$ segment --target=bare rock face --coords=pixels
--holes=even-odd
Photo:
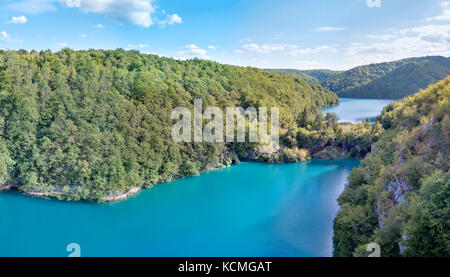
[[[411,190],[411,188],[404,180],[400,180],[396,178],[396,179],[387,184],[386,187],[387,197],[380,199],[378,199],[377,203],[378,225],[381,229],[383,220],[391,215],[390,211],[394,208],[398,208],[402,203],[406,192]]]
[[[128,190],[123,193],[115,193],[107,196],[102,199],[103,201],[108,202],[116,202],[124,200],[139,193],[139,192],[141,189],[140,187],[136,187]]]

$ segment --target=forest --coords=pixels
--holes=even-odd
[[[321,85],[336,93],[339,97],[356,98],[381,99],[400,99],[427,87],[443,79],[450,74],[450,58],[438,56],[429,56],[418,58],[410,58],[397,61],[366,65],[357,67],[343,72],[327,70],[308,70],[272,69],[271,71],[298,77],[308,82]]]
[[[450,76],[425,90],[387,106],[376,120],[385,129],[374,146],[374,150],[362,161],[361,166],[351,172],[348,185],[339,199],[341,209],[334,223],[334,256],[367,256],[366,245],[374,242],[380,244],[382,257],[413,256],[446,257],[450,256],[450,175],[449,171],[450,143]]]
[[[338,133],[344,141],[349,134],[340,132],[336,119],[331,116],[326,120],[319,108],[336,104],[340,101],[335,94],[318,85],[313,85],[297,78],[252,68],[223,65],[214,62],[196,59],[184,61],[143,54],[137,51],[111,50],[98,50],[76,51],[65,49],[55,53],[48,51],[0,51],[0,188],[16,187],[22,192],[43,196],[53,196],[67,200],[80,200],[99,201],[137,187],[150,187],[158,183],[196,174],[222,164],[228,165],[241,159],[258,160],[270,162],[291,162],[309,159],[313,152],[318,152],[329,143],[335,142]],[[193,109],[193,99],[202,99],[204,106],[233,107],[280,107],[281,149],[271,156],[264,156],[257,152],[255,143],[174,143],[170,135],[172,126],[171,111],[176,107],[186,107]],[[367,137],[367,131],[357,130],[355,140],[365,145],[370,144],[371,136]],[[313,149],[319,141],[323,147]]]
[[[266,69],[269,71],[278,73],[283,74],[290,75],[295,77],[300,78],[310,83],[321,85],[322,83],[335,77],[341,73],[343,73],[341,71],[325,70],[305,70],[285,69]]]

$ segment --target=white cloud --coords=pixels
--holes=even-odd
[[[320,67],[320,63],[315,61],[294,61],[289,63],[292,68],[302,70],[316,69]]]
[[[440,23],[436,22],[435,24],[426,23],[420,26],[415,26],[404,29],[390,29],[387,34],[367,35],[365,36],[371,40],[363,42],[352,42],[344,51],[344,57],[346,64],[347,69],[348,68],[365,64],[396,60],[411,57],[416,57],[432,55],[450,56],[450,24]],[[444,10],[450,8],[450,1],[445,1],[440,4]],[[439,18],[443,19],[442,15],[426,19],[421,22],[429,22]]]
[[[97,13],[104,14],[113,19],[120,22],[128,22],[140,26],[147,27],[151,26],[154,22],[152,15],[155,11],[155,8],[152,4],[151,0],[75,0],[65,0],[64,3],[68,8],[77,8],[86,13]]]
[[[212,50],[219,48],[218,47],[214,45],[208,45],[208,48]]]
[[[387,35],[383,34],[381,35],[367,34],[366,37],[370,39],[377,40],[389,40],[395,38],[395,36],[391,35]]]
[[[305,55],[316,54],[322,52],[328,52],[335,53],[337,52],[337,48],[335,46],[323,45],[322,46],[318,46],[314,48],[307,48],[301,49],[303,48],[291,49],[293,50],[289,51],[289,55],[294,56]]]
[[[335,46],[323,45],[324,46],[320,46],[316,47],[316,50],[320,52],[330,52],[335,53],[337,52],[337,48]]]
[[[87,34],[82,34],[78,35],[79,38],[83,38],[87,37]]]
[[[349,67],[365,64],[395,60],[412,57],[431,55],[437,55],[450,56],[450,25],[424,25],[395,31],[391,39],[383,41],[367,42],[355,42],[345,49],[344,55],[349,63]]]
[[[132,24],[144,27],[149,27],[156,22],[162,25],[171,25],[182,22],[182,18],[177,14],[168,15],[164,20],[159,20],[153,17],[157,7],[153,5],[153,0],[21,0],[6,6],[7,9],[18,11],[28,14],[37,14],[57,10],[57,4],[70,8],[78,9],[86,13],[93,13],[104,14],[108,17],[119,22],[131,23]]]
[[[162,20],[158,20],[158,24],[162,27],[166,26],[167,25],[181,24],[182,23],[182,19],[178,14],[175,14],[171,15],[167,15],[166,19],[161,21]]]
[[[193,58],[191,57],[196,57],[205,59],[209,59],[209,56],[205,55],[207,54],[207,50],[202,49],[196,45],[194,44],[189,44],[182,48],[184,48],[188,50],[185,50],[177,52],[177,55],[181,55],[176,59],[182,59],[180,60],[186,59]]]
[[[129,50],[130,49],[144,49],[150,47],[148,46],[150,45],[141,43],[137,45],[129,44],[131,45],[128,45]]]
[[[13,24],[24,24],[28,21],[26,17],[24,16],[19,16],[17,17],[13,16],[11,20],[6,23]]]
[[[409,28],[407,29],[400,30],[399,33],[408,35],[409,34],[416,34],[422,39],[426,41],[430,41],[429,38],[431,37],[435,37],[434,41],[438,41],[443,42],[447,41],[450,37],[450,25],[448,24],[446,25],[427,25]]]
[[[366,3],[369,8],[381,8],[381,0],[366,0]]]
[[[171,25],[176,23],[181,24],[182,22],[182,18],[177,14],[172,14],[174,15],[169,15],[167,18],[168,24]]]
[[[345,28],[339,27],[318,27],[320,28],[316,28],[315,31],[322,32],[338,31],[342,31],[346,29]]]
[[[37,14],[47,12],[56,11],[57,9],[54,4],[57,0],[24,0],[20,1],[16,1],[16,3],[13,3],[6,6],[7,9],[25,13],[28,14]]]
[[[65,0],[65,2],[67,6],[72,8],[75,7],[80,7],[81,5],[81,0]]]
[[[1,31],[0,34],[0,40],[8,40],[10,39],[10,35],[5,31]]]
[[[425,19],[425,21],[429,22],[432,21],[450,21],[450,2],[448,1],[444,2],[442,2],[441,5],[443,9],[443,12],[439,15]]]
[[[249,51],[251,51],[263,54],[268,54],[274,52],[279,52],[284,51],[289,48],[292,49],[298,47],[293,45],[279,44],[265,44],[259,45],[255,43],[249,43],[251,44],[246,44],[242,46],[242,49]]]
[[[288,44],[264,44],[260,45],[255,43],[249,43],[251,44],[246,44],[241,47],[242,49],[250,52],[254,52],[262,54],[270,54],[275,52],[286,53],[291,56],[297,56],[302,55],[315,54],[321,52],[337,52],[337,48],[334,46],[330,46],[326,45],[318,46],[314,48],[307,48],[301,49],[298,45]],[[233,52],[241,54],[245,52],[241,50],[237,51],[236,50]]]
[[[233,52],[238,54],[242,54],[245,52],[239,49],[236,50],[233,51]]]
[[[425,19],[427,20],[425,21],[435,21],[439,20],[446,21],[450,21],[450,9],[447,9],[443,11],[443,13],[437,16]]]
[[[105,26],[101,24],[98,24],[94,26],[95,28],[100,29],[104,29],[105,27]]]
[[[194,44],[191,44],[187,45],[183,48],[192,49],[196,49],[200,48],[196,45]]]
[[[311,54],[315,54],[319,52],[317,49],[306,48],[304,49],[295,49],[291,51],[290,51],[289,55],[293,56],[306,55]]]
[[[0,32],[0,40],[5,41],[9,43],[23,43],[23,41],[21,40],[16,39],[12,38],[11,37],[7,32],[3,30],[3,31]]]
[[[56,48],[60,49],[68,47],[67,46],[67,44],[63,42],[58,43],[56,44]]]

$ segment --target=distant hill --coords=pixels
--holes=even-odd
[[[357,67],[343,72],[327,70],[311,70],[305,71],[281,69],[272,71],[297,77],[314,84],[320,84],[325,87],[336,93],[341,97],[358,98],[399,99],[412,94],[450,75],[450,58],[438,56],[427,56],[429,57],[410,58],[397,61],[366,65]]]
[[[337,93],[340,97],[363,98],[377,98],[398,99],[412,94],[421,89],[425,89],[430,85],[450,75],[450,59],[438,56],[431,56],[429,57],[404,59],[399,61],[362,66],[352,69],[323,82],[322,85]]]
[[[310,83],[315,84],[321,84],[325,81],[335,77],[339,74],[341,73],[341,71],[323,70],[305,70],[285,69],[266,69],[269,71],[288,75],[302,79]]]

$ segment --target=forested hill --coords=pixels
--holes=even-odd
[[[230,66],[202,60],[181,61],[125,50],[105,51],[98,50],[80,51],[64,50],[57,52],[0,51],[0,187],[17,186],[20,190],[37,195],[56,195],[68,199],[98,200],[139,187],[148,187],[156,183],[196,174],[223,160],[226,152],[228,158],[249,152],[254,145],[241,143],[237,150],[223,144],[207,143],[193,143],[177,144],[171,140],[171,111],[176,107],[193,108],[193,98],[201,98],[205,106],[280,107],[280,119],[282,128],[303,127],[313,130],[317,126],[324,126],[323,116],[318,108],[339,103],[337,96],[328,90],[293,77],[247,67]]]
[[[375,64],[358,67],[345,72],[333,78],[322,83],[322,85],[337,93],[340,97],[361,98],[374,98],[397,99],[410,95],[421,89],[425,89],[430,85],[444,78],[450,74],[450,58],[435,56],[430,57],[416,58],[406,59],[394,62]]]
[[[268,71],[275,72],[282,74],[285,74],[300,78],[310,83],[317,84],[321,84],[325,81],[331,79],[335,77],[342,72],[338,71],[326,70],[306,70],[284,69],[267,69]]]
[[[373,64],[358,67],[342,72],[326,70],[308,70],[304,71],[285,69],[281,69],[269,70],[276,72],[297,77],[309,82],[321,85],[336,93],[341,97],[358,98],[399,99],[412,94],[444,78],[450,74],[450,58],[435,56],[405,59],[397,61]]]
[[[334,255],[339,256],[367,256],[366,245],[373,242],[378,243],[381,247],[381,256],[433,256],[446,257],[450,256],[450,117],[450,76],[444,80],[421,92],[389,105],[377,119],[386,130],[374,146],[374,151],[363,160],[360,167],[351,172],[348,186],[339,198],[340,210],[334,224]]]

